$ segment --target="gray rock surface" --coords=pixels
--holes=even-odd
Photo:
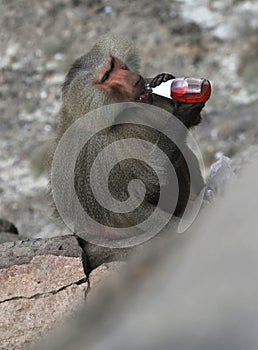
[[[258,221],[258,200],[256,194],[258,189],[257,170],[257,162],[245,170],[240,178],[233,181],[222,198],[213,205],[204,209],[202,213],[187,233],[152,242],[146,250],[142,250],[135,256],[127,270],[112,287],[103,289],[103,294],[95,304],[87,307],[79,314],[76,322],[67,325],[66,332],[61,333],[36,349],[45,350],[69,349],[78,350],[112,350],[128,349],[146,350],[166,349],[189,350],[228,350],[257,349],[258,339],[257,329],[258,325],[258,306],[257,297],[258,283],[257,274],[258,252],[258,237],[257,233]]]
[[[1,232],[0,235],[0,244],[7,242],[9,242],[18,241],[19,239],[19,238],[16,234],[7,232]]]
[[[50,254],[56,256],[60,256],[81,257],[82,251],[78,244],[77,239],[73,236],[64,236],[62,237],[55,237],[51,239],[46,239],[26,240],[15,242],[10,243],[10,242],[0,246],[0,268],[6,268],[13,265],[20,265],[29,263],[35,256],[42,256]]]

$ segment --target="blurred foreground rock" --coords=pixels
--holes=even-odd
[[[97,299],[103,291],[103,289],[110,288],[114,282],[124,270],[123,270],[126,264],[125,262],[117,261],[116,262],[112,262],[100,265],[99,267],[95,269],[91,272],[89,277],[90,283],[89,293],[87,295],[87,302],[93,302],[99,299]]]
[[[67,324],[65,329],[49,341],[41,345],[38,349],[43,350],[85,350],[130,350],[154,350],[158,349],[195,350],[258,349],[258,304],[257,300],[258,286],[258,236],[257,232],[258,222],[258,177],[258,164],[253,164],[243,173],[240,179],[234,179],[223,197],[210,207],[206,207],[187,233],[180,235],[168,235],[167,239],[155,240],[133,258],[126,272],[108,288],[103,289],[103,294],[94,304],[88,305],[78,316],[75,322]]]

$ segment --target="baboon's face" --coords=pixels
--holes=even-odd
[[[115,102],[136,101],[148,103],[151,103],[151,97],[145,90],[145,81],[142,76],[130,70],[122,61],[115,57],[111,56],[107,63],[100,73],[98,79],[96,83],[97,88],[106,92]]]

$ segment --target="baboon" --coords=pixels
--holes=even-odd
[[[205,103],[197,103],[193,104],[176,102],[150,93],[145,89],[147,81],[153,87],[174,77],[170,74],[162,73],[152,79],[145,79],[139,73],[139,60],[137,51],[132,42],[117,35],[106,35],[99,40],[90,51],[76,60],[69,71],[62,88],[62,104],[59,116],[59,123],[57,131],[56,144],[61,139],[67,129],[77,120],[91,111],[103,106],[119,102],[135,102],[142,106],[153,105],[162,108],[177,117],[187,128],[191,128],[201,121],[200,113]],[[143,202],[139,208],[135,211],[121,215],[107,211],[96,201],[89,184],[89,171],[98,152],[114,141],[131,137],[135,137],[146,140],[162,148],[172,163],[176,172],[179,188],[178,200],[174,212],[175,216],[182,217],[189,198],[190,186],[194,187],[196,195],[200,192],[204,185],[197,159],[186,145],[186,132],[182,130],[174,130],[178,140],[190,156],[196,168],[196,174],[191,185],[188,166],[178,147],[163,134],[149,127],[128,123],[110,127],[95,135],[83,148],[78,157],[74,172],[74,184],[78,198],[81,204],[91,217],[107,226],[129,227],[145,220],[149,213],[153,211],[159,200],[160,184],[155,173],[144,164],[136,159],[129,159],[118,164],[111,173],[112,178],[109,183],[109,190],[115,198],[124,202],[128,197],[127,187],[130,180],[140,178],[146,186],[146,194]],[[169,193],[169,183],[167,187]]]
[[[151,87],[157,86],[163,82],[173,78],[173,75],[166,73],[162,73],[151,79],[145,79],[138,73],[140,65],[138,53],[131,41],[120,36],[120,35],[104,35],[93,47],[88,53],[75,60],[66,76],[62,89],[62,104],[59,116],[59,124],[57,132],[57,141],[60,139],[68,127],[76,120],[90,111],[103,106],[116,102],[122,102],[129,101],[149,103],[167,110],[175,115],[189,128],[200,123],[200,112],[204,106],[204,103],[183,103],[147,93],[145,89],[145,85],[148,81]]]

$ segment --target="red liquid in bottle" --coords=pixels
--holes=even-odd
[[[205,79],[193,78],[177,78],[172,81],[171,88],[171,98],[178,101],[190,103],[202,102],[206,102],[209,98],[211,94],[211,86],[209,80]]]

